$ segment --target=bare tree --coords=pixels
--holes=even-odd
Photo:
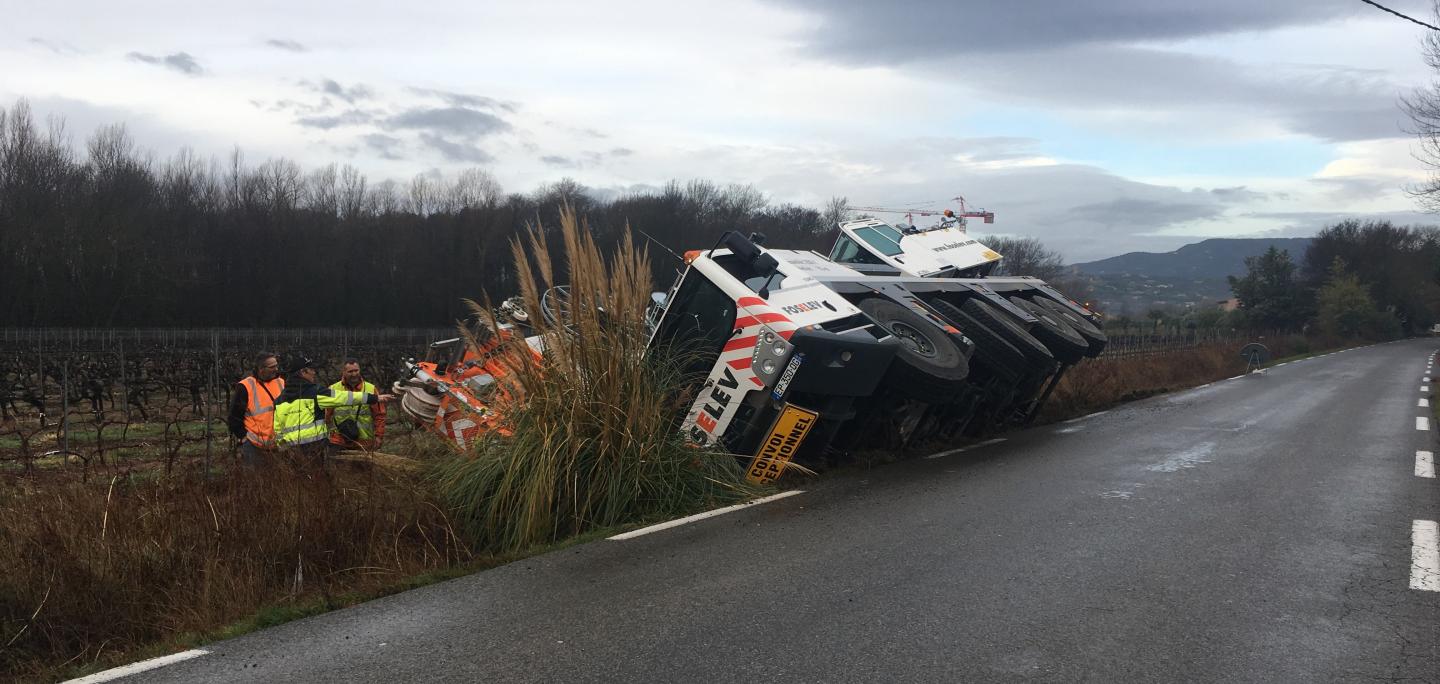
[[[437,202],[437,194],[435,185],[425,173],[415,175],[412,180],[408,192],[408,208],[410,212],[419,216],[427,216],[435,211]]]
[[[263,201],[274,210],[292,210],[298,207],[303,187],[303,172],[295,162],[282,158],[268,160],[257,169],[256,173],[260,180],[260,189]]]
[[[833,229],[841,223],[849,220],[852,213],[849,209],[848,197],[832,197],[827,203],[822,213],[823,220],[827,225],[827,229]]]
[[[1426,211],[1440,212],[1440,80],[1426,87],[1415,90],[1410,95],[1401,97],[1401,106],[1411,121],[1410,133],[1416,136],[1419,142],[1419,149],[1414,155],[1427,169],[1430,177],[1424,182],[1411,186],[1407,190]],[[1433,71],[1440,72],[1440,32],[1429,31],[1425,36],[1422,48],[1422,56],[1427,66]],[[1440,0],[1436,0],[1432,13],[1440,19]]]
[[[345,220],[351,220],[361,215],[366,209],[366,191],[367,179],[358,169],[351,165],[347,164],[341,168],[338,195],[337,199],[339,207],[340,216]]]
[[[493,207],[498,203],[503,193],[499,182],[487,171],[477,168],[469,168],[460,172],[453,182],[447,185],[445,189],[444,207],[447,212],[455,213],[468,208]]]
[[[1045,247],[1037,238],[997,237],[982,239],[982,243],[1003,256],[1002,260],[994,275],[1032,276],[1048,281],[1057,279],[1065,273],[1064,260],[1060,254]]]
[[[312,211],[328,216],[339,216],[338,175],[336,164],[332,163],[312,171],[305,179],[303,186],[304,206]]]

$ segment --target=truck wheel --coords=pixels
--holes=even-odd
[[[1108,337],[1101,329],[1089,320],[1071,310],[1062,304],[1047,297],[1036,297],[1033,302],[1045,308],[1067,323],[1086,339],[1089,346],[1087,356],[1094,358],[1102,352],[1108,342]]]
[[[1026,358],[1029,366],[1028,370],[1038,376],[1048,375],[1054,369],[1055,359],[1046,346],[1029,333],[1008,315],[983,300],[976,298],[965,301],[962,305],[962,310],[973,317],[983,326],[991,330],[1011,344]]]
[[[975,343],[975,354],[981,362],[993,369],[1017,378],[1024,377],[1029,374],[1029,364],[1025,357],[1016,347],[950,302],[942,299],[935,299],[927,302],[939,314],[957,327]]]
[[[1019,296],[1010,296],[1010,301],[1018,307],[1036,317],[1037,321],[1028,331],[1045,344],[1055,358],[1064,363],[1074,363],[1083,359],[1089,347],[1089,342],[1069,325],[1055,316],[1049,311]]]
[[[869,298],[860,301],[857,306],[881,327],[899,340],[900,346],[886,379],[895,391],[907,397],[932,402],[957,390],[968,375],[968,363],[961,348],[942,330],[929,320],[890,300],[879,298]]]

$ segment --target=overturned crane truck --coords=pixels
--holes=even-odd
[[[1090,322],[1091,313],[1035,278],[948,277],[907,273],[894,269],[866,272],[813,252],[765,248],[758,240],[731,232],[710,249],[686,253],[686,267],[667,294],[656,297],[650,350],[684,350],[689,373],[706,378],[680,427],[697,445],[712,445],[750,456],[748,478],[757,482],[773,482],[793,459],[822,464],[838,456],[831,444],[863,444],[878,434],[893,444],[982,432],[1031,419],[1068,366],[1103,349],[1105,336]],[[474,394],[494,382],[486,376],[484,350],[464,352],[456,340],[436,344],[446,358],[411,365],[412,380],[395,387],[406,395],[401,405],[463,445],[496,416]]]

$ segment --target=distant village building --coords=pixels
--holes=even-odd
[[[1229,299],[1217,301],[1217,305],[1219,309],[1226,312],[1233,311],[1239,308],[1239,302],[1238,298],[1229,298]]]

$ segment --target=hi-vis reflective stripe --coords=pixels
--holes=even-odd
[[[248,412],[248,415],[252,416],[256,416],[275,411],[273,404],[272,406],[268,406],[258,410],[253,410]]]
[[[288,435],[300,431],[324,426],[324,421],[314,421],[310,423],[292,426],[282,428],[278,431],[280,435]]]

